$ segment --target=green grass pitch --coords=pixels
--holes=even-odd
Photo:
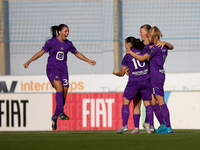
[[[147,134],[142,129],[140,134],[129,134],[128,132],[121,134],[117,134],[116,131],[110,130],[106,131],[0,131],[0,150],[62,150],[108,150],[129,150],[127,149],[134,150],[200,150],[200,130],[174,130],[174,133],[168,134]]]

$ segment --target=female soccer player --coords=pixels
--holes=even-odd
[[[97,63],[96,62],[87,58],[82,54],[76,50],[71,41],[67,40],[67,36],[69,35],[69,28],[68,26],[64,24],[60,24],[59,26],[53,26],[51,27],[52,37],[51,39],[47,41],[40,51],[37,53],[29,60],[23,65],[26,69],[30,63],[35,60],[42,56],[45,52],[47,53],[48,51],[49,55],[46,70],[47,76],[49,80],[52,85],[56,90],[56,104],[57,102],[55,113],[52,117],[52,129],[55,130],[57,129],[57,119],[60,114],[59,120],[68,120],[69,118],[64,112],[63,108],[67,94],[69,86],[68,73],[68,68],[66,63],[67,61],[67,54],[69,51],[75,55],[78,58],[82,60],[87,62],[93,66]]]
[[[141,26],[140,29],[140,34],[139,34],[141,37],[141,39],[146,46],[148,51],[148,46],[151,45],[151,44],[148,37],[148,33],[151,28],[152,27],[148,24],[145,24]],[[161,49],[165,46],[167,46],[169,50],[172,50],[173,49],[173,45],[170,45],[172,44],[165,42],[167,41],[160,41],[155,45],[162,48]]]
[[[149,120],[150,125],[153,127],[153,109],[150,103],[151,97],[151,93],[149,80],[149,76],[148,65],[146,61],[142,62],[139,61],[135,59],[135,58],[128,54],[126,54],[123,59],[122,64],[121,71],[117,73],[114,69],[113,74],[119,76],[124,76],[126,67],[129,67],[130,71],[129,72],[129,80],[126,86],[123,96],[123,105],[121,110],[123,122],[123,126],[116,132],[118,133],[122,133],[128,130],[127,124],[129,115],[129,105],[132,99],[133,100],[139,93],[144,101],[144,104],[146,108],[146,114]],[[125,45],[126,49],[129,49],[134,52],[138,54],[144,54],[144,52],[142,51],[145,46],[139,39],[135,39],[134,37],[127,37],[125,41]],[[135,127],[135,129],[131,132],[129,133],[139,133],[139,118],[138,114],[134,114],[133,116]]]
[[[138,35],[140,35],[143,42],[146,46],[144,49],[146,51],[148,51],[151,44],[148,37],[148,33],[151,28],[151,26],[147,24],[146,24],[142,26],[141,26],[140,30],[140,34]],[[163,120],[163,116],[159,106],[157,103],[154,105],[153,106],[153,110],[160,124],[159,128],[156,131],[156,132],[160,132],[165,128],[165,124]],[[134,114],[138,114],[140,113],[141,97],[138,95],[134,101]],[[159,41],[156,46],[161,47],[161,49],[165,46],[167,46],[169,50],[171,50],[173,49],[173,45],[171,45],[171,44],[164,41]],[[143,126],[146,130],[146,132],[149,132],[149,129],[151,132],[155,132],[155,131],[154,129],[150,129],[149,122],[147,118],[146,116],[145,121],[143,124]],[[152,99],[154,99],[154,97],[152,94]],[[128,72],[128,69],[126,69],[126,72]]]
[[[166,127],[164,126],[161,131],[157,131],[157,133],[172,133],[173,131],[171,127],[169,115],[169,111],[167,105],[165,104],[164,97],[164,89],[163,89],[165,78],[165,72],[163,66],[164,63],[167,56],[168,50],[169,49],[165,46],[162,48],[158,46],[157,45],[158,42],[160,42],[160,37],[162,37],[162,34],[160,30],[155,26],[149,30],[149,39],[151,43],[153,43],[154,44],[150,46],[150,50],[145,54],[142,56],[135,53],[129,49],[127,49],[126,53],[131,55],[140,61],[144,61],[145,60],[150,59],[150,76],[151,80],[150,82],[152,90],[153,95],[152,104],[153,106],[157,104],[157,102],[161,109],[161,121],[162,119],[162,113],[163,115],[163,120],[164,118],[163,125],[165,122]]]

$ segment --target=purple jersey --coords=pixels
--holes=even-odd
[[[149,43],[148,44],[147,43],[143,49],[144,52],[148,52],[150,48],[150,46],[153,44]],[[144,42],[143,43],[144,45]]]
[[[125,66],[129,68],[129,81],[137,81],[144,80],[149,78],[148,65],[146,61],[141,62],[129,54],[126,54],[123,59],[122,64],[122,66]],[[132,49],[130,50],[137,54],[142,55],[146,54],[144,53],[146,52],[136,49]]]
[[[168,53],[168,51],[167,47],[164,46],[162,50],[161,47],[155,46],[153,46],[147,53],[150,57],[150,76],[151,78],[155,78],[164,79],[165,77],[165,71],[163,66]]]
[[[66,72],[67,70],[67,55],[68,51],[73,52],[71,53],[76,53],[77,51],[75,47],[73,45],[71,41],[67,40],[66,40],[62,42],[56,37],[53,37],[53,38],[47,41],[45,45],[44,45],[42,49],[46,52],[49,52],[49,55],[47,65],[47,69],[54,68],[58,70],[59,71]]]

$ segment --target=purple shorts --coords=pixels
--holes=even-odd
[[[151,78],[150,85],[151,85],[152,93],[153,95],[162,96],[164,97],[164,91],[163,87],[164,85],[165,79],[160,79],[156,78],[155,80],[155,78]]]
[[[54,80],[58,80],[62,82],[64,88],[65,87],[69,87],[68,76],[68,72],[62,72],[55,69],[48,69],[46,70],[47,76],[48,78],[53,87],[54,87],[53,84]]]
[[[124,91],[123,97],[126,98],[126,99],[131,101],[131,100],[135,99],[135,98],[137,95],[138,94],[141,96],[142,100],[146,101],[151,100],[151,89],[150,85],[149,80],[143,80],[139,81],[130,81],[128,82]]]

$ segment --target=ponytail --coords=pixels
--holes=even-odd
[[[57,32],[56,34],[58,26],[54,25],[56,26],[52,26],[51,28],[52,38],[57,36]]]
[[[142,51],[145,46],[145,44],[141,41],[139,40],[141,39],[135,39],[135,41],[133,43],[133,47],[135,47],[140,50]]]
[[[144,42],[140,41],[140,39],[136,39],[135,37],[127,37],[126,40],[127,43],[131,43],[132,47],[130,48],[134,48],[142,51],[145,46],[146,45],[142,43]]]

